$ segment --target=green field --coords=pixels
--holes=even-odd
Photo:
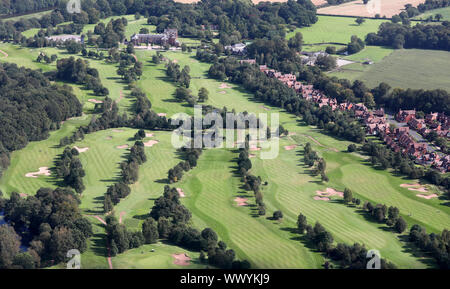
[[[344,17],[322,16],[318,15],[318,20],[315,24],[309,27],[298,28],[293,32],[287,33],[287,38],[291,38],[296,32],[302,32],[304,43],[310,44],[317,43],[329,43],[333,42],[337,43],[346,44],[349,42],[352,35],[356,35],[360,38],[364,40],[366,35],[369,33],[378,31],[378,27],[381,23],[386,22],[386,20],[378,19],[367,19],[363,24],[359,25],[354,22],[356,18]]]
[[[252,157],[252,174],[261,176],[269,184],[262,186],[268,217],[276,210],[282,210],[285,218],[279,223],[264,217],[255,217],[253,206],[238,207],[233,198],[244,195],[250,204],[255,204],[253,193],[242,192],[240,178],[234,174],[237,152],[232,149],[208,149],[203,152],[196,167],[184,175],[182,181],[173,185],[184,190],[186,197],[181,200],[193,214],[193,223],[197,229],[212,227],[240,259],[248,259],[254,268],[321,268],[325,257],[305,246],[292,231],[300,211],[306,215],[310,224],[319,221],[332,233],[337,242],[364,243],[368,249],[378,249],[384,257],[401,268],[424,268],[432,265],[384,226],[366,219],[358,209],[345,206],[336,198],[329,202],[313,200],[315,192],[330,187],[341,191],[346,187],[351,188],[356,196],[365,201],[397,206],[409,225],[418,223],[426,227],[428,232],[437,232],[450,225],[450,208],[438,199],[425,200],[399,185],[416,181],[393,176],[392,172],[377,170],[368,165],[364,156],[344,152],[350,142],[338,140],[323,133],[314,127],[302,125],[297,118],[279,109],[253,101],[251,95],[236,85],[227,83],[230,88],[220,88],[222,82],[206,77],[210,64],[198,62],[193,53],[163,52],[165,57],[178,62],[180,66],[189,65],[191,70],[191,89],[195,95],[202,86],[210,91],[208,105],[257,113],[278,113],[282,125],[296,135],[280,138],[278,157],[269,161]],[[86,173],[84,180],[87,189],[82,193],[80,209],[94,224],[94,235],[89,242],[88,249],[82,256],[82,268],[108,268],[104,238],[104,226],[92,216],[102,216],[102,203],[107,187],[117,180],[120,164],[128,151],[116,147],[125,144],[132,145],[132,137],[137,130],[124,128],[120,131],[106,130],[87,135],[84,140],[73,144],[81,148],[90,148],[79,155]],[[167,177],[167,171],[180,161],[171,141],[171,133],[155,131],[152,138],[160,143],[145,149],[149,161],[140,166],[139,181],[131,186],[132,192],[115,207],[115,216],[121,216],[128,230],[138,230],[150,211],[155,199],[162,194]],[[90,114],[76,119],[66,121],[60,130],[53,132],[48,139],[31,143],[25,148],[12,154],[11,164],[0,181],[0,190],[7,194],[15,191],[33,194],[40,186],[55,187],[55,180],[51,177],[25,178],[25,174],[44,166],[52,167],[54,160],[63,149],[57,146],[60,138],[71,134],[77,126],[90,122]],[[144,64],[143,75],[137,83],[147,94],[155,111],[171,115],[180,112],[192,114],[192,108],[174,100],[175,85],[166,78],[164,64],[154,65],[150,60],[155,51],[143,50],[135,53]],[[178,268],[170,254],[187,252],[193,259],[189,268],[202,268],[196,253],[163,243],[159,243],[130,250],[112,259],[113,268]],[[59,58],[68,57],[64,52],[53,48],[33,49],[21,49],[9,44],[1,44],[0,49],[8,53],[8,59],[0,54],[0,61],[13,61],[19,65],[46,70],[55,69],[55,65],[40,64],[34,61],[40,50],[52,54],[57,53]],[[322,183],[318,177],[313,177],[303,165],[302,146],[310,141],[314,149],[326,160],[330,183]],[[118,99],[121,90],[127,95],[126,85],[117,78],[115,65],[89,59],[91,66],[98,69],[103,84],[109,88],[112,99]],[[375,68],[399,53],[422,52],[414,50],[393,51],[389,49],[369,47],[358,54],[349,56],[350,60],[361,61],[369,58],[377,62],[369,68]],[[85,113],[90,113],[89,93],[76,86],[76,94],[85,105]],[[131,100],[126,97],[118,103],[123,111],[128,111]],[[283,146],[297,144],[297,149],[286,151]],[[139,20],[133,30],[143,24]]]
[[[440,14],[443,16],[441,20],[442,21],[450,20],[450,6],[443,8],[435,9],[427,11],[424,13],[414,17],[413,19],[421,19],[425,20],[426,19],[430,16],[433,16],[433,19],[436,14]]]
[[[369,87],[373,87],[377,85],[381,82],[385,82],[394,87],[420,89],[434,89],[438,88],[450,90],[450,84],[448,80],[450,77],[450,72],[448,68],[450,65],[450,52],[431,50],[409,49],[396,50],[389,54],[390,48],[384,51],[387,55],[381,60],[372,65],[365,65],[358,63],[351,64],[341,67],[340,71],[331,73],[331,75],[352,80],[358,79],[364,81]],[[351,60],[362,59],[367,56],[359,53],[346,58]],[[367,58],[375,58],[373,53],[369,53]]]
[[[23,19],[38,18],[38,19],[47,14],[50,14],[52,10],[49,10],[45,11],[39,12],[27,14],[20,16],[10,17],[2,19],[2,21],[6,22],[7,21],[17,21]]]

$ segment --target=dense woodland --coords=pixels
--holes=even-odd
[[[4,212],[5,219],[9,224],[0,226],[0,268],[21,268],[30,269],[50,266],[67,260],[67,252],[74,248],[82,252],[87,248],[86,240],[93,234],[91,224],[87,219],[83,218],[78,208],[79,198],[70,190],[58,188],[56,189],[40,188],[35,195],[24,198],[14,191],[7,200],[0,197],[0,210]],[[20,245],[28,247],[27,252],[21,252]]]
[[[68,118],[81,115],[82,110],[82,106],[76,97],[72,92],[72,88],[66,85],[63,86],[51,83],[48,78],[38,71],[24,68],[19,68],[16,64],[2,63],[0,69],[0,168],[6,168],[9,163],[9,152],[23,148],[31,141],[36,141],[45,139],[49,136],[49,132],[59,128],[60,123]]]

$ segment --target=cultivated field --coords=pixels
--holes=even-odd
[[[434,89],[438,88],[450,90],[450,84],[448,80],[450,77],[450,72],[448,68],[450,65],[450,52],[429,50],[411,49],[394,50],[391,54],[390,49],[382,50],[378,48],[378,55],[381,56],[385,53],[388,54],[380,61],[375,60],[375,54],[369,51],[367,54],[363,51],[357,54],[345,58],[355,60],[367,58],[373,59],[376,63],[372,65],[365,65],[358,63],[348,65],[341,67],[340,71],[331,74],[341,78],[347,78],[351,80],[358,79],[363,80],[370,87],[378,85],[381,82],[385,82],[394,87],[420,89]]]
[[[288,33],[286,37],[290,38],[295,35],[296,32],[302,32],[304,43],[308,44],[325,43],[329,43],[334,42],[343,44],[347,44],[350,40],[352,35],[356,35],[360,38],[364,40],[367,34],[373,32],[377,32],[380,24],[387,21],[386,20],[376,19],[368,19],[361,25],[355,24],[355,18],[345,17],[322,16],[318,16],[318,22],[309,27],[298,28],[293,32]]]
[[[415,7],[419,4],[424,3],[426,0],[371,0],[366,4],[359,0],[345,3],[335,6],[331,6],[318,9],[317,13],[321,14],[336,15],[351,16],[374,17],[378,13],[381,17],[385,16],[389,18],[401,12],[406,4],[410,4]]]

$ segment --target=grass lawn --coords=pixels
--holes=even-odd
[[[448,80],[450,77],[450,72],[448,68],[450,65],[450,52],[433,50],[406,49],[395,50],[381,60],[372,65],[352,64],[342,67],[340,71],[331,73],[331,75],[352,80],[358,79],[364,81],[370,87],[376,86],[381,82],[385,82],[394,87],[420,89],[434,89],[438,88],[443,89],[450,90],[450,84]],[[353,57],[364,58],[359,54],[355,54]],[[383,51],[388,53],[389,49]],[[368,58],[373,54],[369,53]]]
[[[440,14],[443,16],[441,20],[442,21],[450,20],[450,7],[445,7],[443,8],[435,9],[427,11],[424,13],[414,17],[413,19],[426,19],[430,16],[433,16],[433,20],[436,14]]]
[[[346,44],[349,42],[352,35],[356,35],[360,38],[364,40],[366,35],[371,32],[377,32],[378,27],[381,23],[386,22],[386,20],[378,19],[367,19],[363,24],[359,25],[354,22],[356,18],[344,17],[322,16],[318,16],[319,21],[309,27],[305,27],[299,28],[292,32],[287,33],[287,38],[291,38],[297,32],[302,32],[304,43],[310,44],[319,43],[327,43],[332,42]]]
[[[27,14],[20,16],[11,17],[2,19],[3,22],[12,21],[17,21],[23,19],[38,18],[38,19],[47,14],[49,14],[53,11],[51,10],[46,10],[48,11],[44,11],[33,13]]]

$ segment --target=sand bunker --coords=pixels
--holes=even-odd
[[[42,175],[49,176],[51,175],[51,173],[48,167],[40,167],[38,172],[31,172],[26,174],[25,177],[32,178],[37,178],[38,175]]]
[[[172,256],[175,260],[173,262],[174,264],[182,266],[186,266],[190,265],[190,261],[191,259],[187,254],[183,253],[179,254],[172,254]]]
[[[80,153],[81,153],[85,152],[89,150],[89,147],[81,148],[80,148],[76,146],[74,146],[75,149]]]
[[[421,185],[417,183],[418,184],[401,184],[400,187],[410,188],[411,187],[420,187]]]
[[[261,149],[261,148],[254,146],[250,146],[249,150],[250,148],[250,151],[260,151]]]
[[[99,100],[93,99],[88,99],[89,102],[97,104],[103,103],[104,102]]]
[[[424,193],[428,192],[428,190],[424,187],[421,187],[417,188],[408,188],[408,190],[421,192]]]
[[[184,191],[180,188],[176,188],[177,192],[178,192],[180,197],[185,197],[185,195]]]
[[[128,144],[123,145],[117,146],[118,149],[125,149],[129,147]]]
[[[237,197],[233,200],[237,203],[238,206],[246,206],[249,204],[247,203],[248,199],[246,198]]]
[[[0,50],[0,53],[4,55],[6,59],[9,55],[7,53],[2,50]]]
[[[316,200],[328,201],[331,200],[327,197],[324,197],[314,196],[313,199]]]
[[[161,117],[164,117],[168,115],[165,113],[158,113],[157,115]]]
[[[336,196],[343,197],[343,192],[336,191],[335,189],[331,188],[327,188],[325,192],[317,190],[316,193],[319,197],[320,196],[324,197],[323,196],[327,197]]]
[[[122,221],[122,217],[127,213],[123,211],[121,213],[120,211],[119,218],[119,222],[121,225]]]
[[[218,87],[221,89],[232,88],[231,86],[225,83],[220,83],[222,84]]]
[[[269,111],[270,111],[270,108],[269,108],[265,106],[261,106],[264,110]]]
[[[224,94],[226,94],[226,91],[219,91],[219,93]]]
[[[408,188],[408,190],[421,192],[425,193],[429,191],[425,187],[418,183],[414,184],[401,184],[400,187],[407,188]]]
[[[249,158],[253,158],[257,156],[254,154],[249,154]]]
[[[430,199],[438,197],[438,196],[437,194],[425,195],[421,194],[417,194],[416,196],[427,199]]]
[[[112,138],[112,136],[108,136],[104,139],[109,140],[113,139]]]
[[[152,133],[147,133],[146,132],[145,137],[152,137],[155,135]]]
[[[117,129],[113,129],[112,131],[117,133],[122,132],[125,130]]]
[[[124,95],[122,91],[120,91],[120,93],[119,98],[114,102],[119,103],[124,97]]]
[[[153,145],[158,143],[158,141],[154,140],[150,140],[146,142],[145,141],[144,146],[148,147],[152,147]]]
[[[107,224],[106,221],[104,221],[101,217],[97,216],[92,216],[101,222],[102,224],[106,225]]]
[[[19,196],[23,198],[26,198],[28,195],[29,194],[23,193],[19,193]]]
[[[291,150],[295,149],[297,146],[298,145],[292,145],[288,146],[284,146],[284,149],[288,151]]]

